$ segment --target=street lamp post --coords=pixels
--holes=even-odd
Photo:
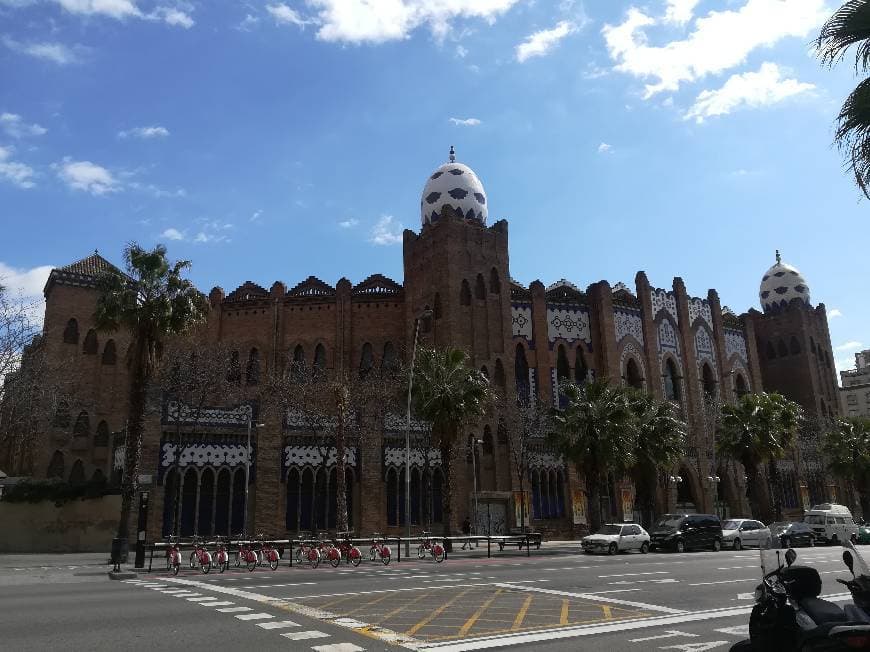
[[[477,467],[476,465],[477,449],[478,445],[482,444],[484,440],[473,438],[472,443],[473,480],[474,494],[474,511],[475,517],[473,521],[474,525],[474,533],[478,536],[478,518],[479,514],[478,503]]]
[[[251,437],[252,427],[262,427],[266,424],[259,423],[255,424],[252,423],[253,411],[253,407],[249,405],[247,424],[247,435],[245,471],[245,493],[243,517],[243,527],[247,535],[248,517],[249,487],[251,452]]]
[[[410,446],[411,424],[411,400],[413,381],[413,375],[419,331],[419,326],[421,319],[427,319],[432,315],[432,311],[426,307],[414,320],[414,334],[408,386],[406,420],[406,453],[405,476],[405,516],[407,527],[407,536],[405,548],[406,557],[410,557],[411,521],[411,498],[410,494],[411,482],[411,466],[410,461],[411,457]],[[423,451],[423,455],[428,455],[428,451]]]

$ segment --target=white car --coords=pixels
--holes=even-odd
[[[740,550],[746,547],[763,547],[769,545],[771,534],[770,529],[761,522],[753,519],[733,519],[722,522],[723,535],[722,542],[722,548],[732,548],[736,550]]]
[[[649,551],[650,535],[638,524],[606,524],[595,534],[584,537],[581,542],[582,547],[585,553],[603,552],[611,555],[625,551],[638,551],[645,554]]]

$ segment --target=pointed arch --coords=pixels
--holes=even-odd
[[[387,371],[395,371],[398,367],[398,358],[395,347],[391,341],[387,341],[384,345],[383,353],[381,361],[381,368]]]
[[[101,363],[104,365],[116,365],[117,355],[116,346],[113,339],[109,339],[106,343],[103,351]]]
[[[300,531],[311,531],[313,528],[313,515],[315,488],[314,485],[314,474],[311,468],[305,468],[302,472],[300,490]]]
[[[64,456],[62,452],[57,450],[53,453],[46,472],[46,477],[50,479],[55,478],[62,479],[65,472],[65,467]]]
[[[93,443],[95,447],[108,447],[110,431],[107,423],[105,420],[101,420],[98,424],[95,437]]]
[[[314,362],[314,368],[315,372],[323,372],[326,370],[327,362],[326,350],[323,344],[321,343],[315,347]]]
[[[777,343],[777,353],[779,357],[784,357],[788,355],[788,350],[784,340],[780,338]]]
[[[800,344],[798,340],[795,336],[791,336],[789,344],[789,351],[791,355],[796,355],[801,353],[801,348]]]
[[[181,501],[180,532],[180,536],[190,536],[195,534],[197,503],[198,474],[195,468],[188,468],[183,477]]]
[[[228,535],[229,533],[231,494],[232,483],[231,478],[231,473],[229,469],[223,467],[218,474],[216,486],[215,505],[214,532],[219,535]]]
[[[215,475],[212,468],[207,467],[203,469],[200,479],[198,512],[196,529],[197,534],[205,536],[213,534],[213,521],[215,506]]]
[[[296,364],[305,364],[305,352],[304,348],[301,344],[297,344],[293,351],[292,358],[292,362]]]
[[[299,532],[299,506],[301,483],[301,476],[297,468],[291,468],[287,474],[286,483],[286,493],[285,527],[289,532]]]
[[[482,439],[483,441],[482,447],[484,455],[493,455],[494,451],[494,442],[492,433],[491,429],[489,425],[485,425]]]
[[[701,381],[704,398],[708,400],[714,400],[717,395],[717,384],[714,373],[710,365],[706,362],[704,362],[701,371]]]
[[[643,389],[643,378],[637,363],[633,357],[630,357],[626,364],[626,370],[625,374],[626,384],[631,387],[637,389]]]
[[[574,377],[576,384],[581,385],[585,383],[587,379],[588,371],[581,345],[576,348],[575,356]]]
[[[81,437],[90,438],[90,420],[87,411],[81,411],[78,416],[74,425],[73,432],[73,437]]]
[[[61,399],[57,404],[53,420],[53,424],[55,427],[64,428],[68,427],[70,423],[70,416],[69,405],[66,400]]]
[[[68,482],[72,485],[79,485],[84,484],[85,480],[84,464],[81,459],[77,459],[72,466],[70,472]]]
[[[398,525],[398,477],[396,469],[391,467],[387,470],[386,479],[386,501],[387,525]]]
[[[738,398],[738,399],[749,392],[747,383],[742,373],[738,372],[735,377],[735,392]]]
[[[775,347],[771,341],[767,341],[765,349],[767,359],[772,360],[777,357]]]
[[[260,376],[260,356],[258,348],[254,347],[250,349],[246,370],[246,385],[255,385],[259,384]]]
[[[97,467],[94,471],[91,478],[91,482],[98,484],[103,484],[107,481],[105,475],[101,469]]]
[[[664,382],[664,393],[667,400],[682,403],[682,391],[679,374],[676,365],[670,356],[665,361],[663,370]]]
[[[69,344],[78,344],[79,338],[79,329],[77,320],[74,318],[70,318],[67,323],[63,333],[63,342]]]
[[[163,484],[164,488],[163,521],[162,532],[164,538],[175,532],[175,500],[178,490],[178,481],[179,473],[177,467],[171,467],[165,476]]]
[[[373,350],[371,343],[367,342],[363,344],[360,357],[359,374],[360,378],[365,378],[371,371],[374,365]]]
[[[246,527],[245,520],[245,473],[244,469],[237,469],[234,474],[231,489],[231,494],[230,531],[231,535],[239,533],[244,531]]]
[[[467,279],[463,279],[461,284],[460,297],[460,304],[464,306],[471,306],[471,295],[470,286]]]
[[[486,287],[483,276],[482,274],[478,274],[476,278],[475,285],[475,298],[479,300],[486,300]]]
[[[500,358],[497,358],[495,363],[494,376],[494,385],[503,391],[506,385],[506,381],[504,367]]]
[[[518,398],[522,401],[528,402],[530,399],[530,378],[529,369],[524,348],[522,344],[517,344],[515,352],[515,379]]]
[[[229,367],[227,374],[227,381],[230,383],[239,384],[241,380],[240,356],[238,351],[232,351],[230,355]]]
[[[488,380],[490,379],[488,367],[485,365],[483,365],[480,370],[484,377]]]
[[[501,290],[501,284],[500,277],[498,271],[495,267],[492,267],[490,271],[490,293],[495,294],[500,294]]]
[[[83,342],[83,353],[87,355],[95,355],[98,353],[99,347],[97,335],[95,329],[89,329]]]

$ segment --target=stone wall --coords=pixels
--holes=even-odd
[[[0,553],[36,553],[106,552],[108,558],[112,539],[116,531],[120,509],[120,496],[115,495],[95,499],[71,501],[58,508],[51,500],[38,503],[18,503],[0,502]]]

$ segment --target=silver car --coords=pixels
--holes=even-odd
[[[721,546],[740,550],[746,547],[763,547],[769,545],[771,534],[769,528],[759,521],[751,519],[733,519],[722,522],[723,538]]]

